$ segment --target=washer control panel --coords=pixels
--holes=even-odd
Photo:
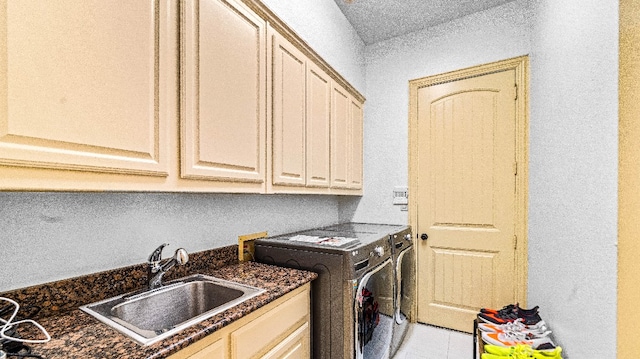
[[[407,226],[407,228],[390,236],[390,240],[392,247],[394,255],[400,252],[406,248],[413,245],[413,238],[411,228]]]
[[[381,246],[376,246],[373,251],[372,255],[374,254],[378,256],[378,257],[382,257],[383,256],[385,252],[383,247]]]

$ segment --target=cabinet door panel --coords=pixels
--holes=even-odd
[[[305,180],[305,56],[278,33],[273,38],[273,134],[273,183],[305,186]]]
[[[265,22],[240,2],[220,0],[193,1],[183,3],[182,24],[183,28],[182,49],[182,104],[183,110],[181,126],[182,166],[181,177],[188,178],[264,183],[265,155],[266,48]]]
[[[338,188],[348,188],[348,177],[350,157],[350,115],[350,97],[346,91],[340,86],[334,83],[332,87],[331,134],[331,187]]]
[[[264,315],[256,319],[239,329],[231,333],[230,337],[231,343],[231,354],[232,358],[237,359],[252,358],[262,350],[272,345],[280,336],[305,318],[308,320],[309,309],[310,307],[309,292],[305,291],[298,294],[280,305]]]
[[[331,124],[330,120],[331,98],[331,84],[329,76],[312,63],[308,61],[307,68],[307,116],[306,120],[307,142],[307,150],[306,154],[307,168],[307,175],[306,182],[308,187],[329,187],[330,183],[330,140]]]
[[[270,351],[261,358],[263,359],[306,359],[310,358],[310,332],[309,323],[306,322]]]
[[[199,351],[189,356],[188,359],[226,359],[227,355],[227,349],[226,342],[224,338],[220,338],[215,342],[211,344]]]
[[[173,45],[165,35],[170,31],[167,1],[138,1],[118,3],[97,0],[33,1],[4,1],[0,3],[0,113],[0,165],[6,165],[167,176],[169,149],[166,145],[167,129],[172,112],[164,107],[169,93],[165,84],[174,68],[164,68],[167,52]]]
[[[350,115],[351,125],[350,138],[351,150],[349,172],[349,187],[355,189],[362,189],[363,167],[363,111],[362,104],[352,98],[350,105]]]

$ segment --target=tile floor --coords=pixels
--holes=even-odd
[[[411,324],[405,338],[394,359],[473,359],[473,339],[472,335],[455,331],[443,329],[422,324]]]

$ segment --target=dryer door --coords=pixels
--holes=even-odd
[[[398,306],[397,304],[396,320],[397,324],[402,324],[406,321],[411,320],[411,316],[415,299],[415,255],[413,245],[400,253],[396,265],[397,283],[396,292]]]
[[[394,300],[393,295],[394,277],[393,262],[389,259],[365,274],[360,281],[356,292],[355,303],[355,341],[356,359],[368,359],[389,358],[393,328]]]
[[[396,301],[395,324],[392,340],[391,355],[395,355],[401,345],[408,330],[409,324],[413,315],[415,296],[415,258],[414,247],[412,246],[399,253],[396,263]]]

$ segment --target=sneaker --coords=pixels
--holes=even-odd
[[[530,358],[539,359],[562,359],[562,355],[553,356],[549,356],[535,352],[532,354],[515,352],[510,354],[504,355],[497,355],[489,353],[483,353],[480,359],[502,359],[506,358],[521,359],[532,359]]]
[[[488,353],[484,353],[481,355],[481,359],[503,359],[507,358],[518,359],[528,359],[532,358],[532,357],[526,354],[519,353],[515,353],[507,355],[501,356],[503,355],[497,355]]]
[[[530,314],[519,314],[513,311],[511,312],[485,313],[478,313],[478,319],[483,322],[487,323],[500,324],[504,324],[508,323],[513,322],[517,319],[520,318],[525,325],[534,325],[542,320],[538,313]]]
[[[509,304],[509,305],[502,307],[504,308],[499,309],[481,308],[480,311],[482,313],[497,313],[500,311],[512,311],[516,308],[517,304]]]
[[[562,359],[561,352],[562,352],[562,348],[558,346],[551,350],[536,350],[532,348],[528,345],[517,345],[514,347],[507,347],[497,346],[488,344],[484,346],[485,352],[489,354],[504,358],[515,353],[524,353],[528,355],[527,358],[548,359]]]
[[[534,313],[536,314],[525,315],[521,315],[518,317],[522,319],[524,324],[528,326],[532,325],[536,325],[538,323],[542,321],[542,320],[538,313]]]
[[[487,344],[506,347],[514,347],[518,345],[528,345],[535,349],[541,350],[550,349],[555,349],[555,345],[548,336],[538,338],[530,334],[519,333],[515,332],[493,333],[482,332],[481,336],[483,341]]]
[[[519,332],[529,332],[541,336],[540,334],[546,333],[550,334],[552,332],[548,330],[545,322],[541,321],[533,325],[525,325],[520,317],[512,322],[503,324],[485,323],[478,323],[478,329],[485,332],[504,332],[508,331]]]
[[[522,356],[521,355],[517,356],[516,357],[517,354],[513,353],[515,354],[504,355],[506,356],[492,354],[488,353],[484,353],[481,355],[481,359],[495,359],[514,358],[529,359],[528,357]]]
[[[519,303],[515,303],[517,304],[510,304],[498,310],[494,309],[486,308],[481,308],[480,311],[482,313],[490,313],[507,312],[514,311],[517,313],[521,313],[524,315],[531,315],[537,313],[538,313],[539,308],[540,307],[536,306],[535,307],[530,309],[526,309],[519,307]]]
[[[478,316],[479,322],[498,324],[503,324],[510,323],[518,319],[517,315],[512,312],[510,313],[479,313]]]

